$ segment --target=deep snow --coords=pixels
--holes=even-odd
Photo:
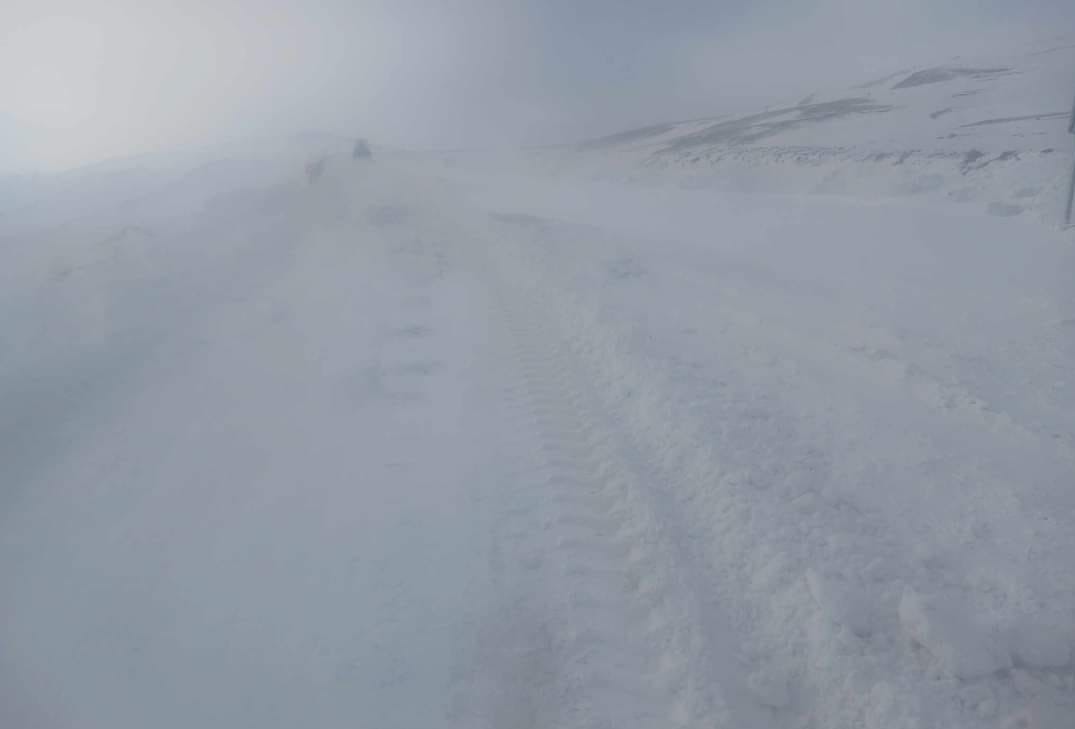
[[[1068,729],[1075,714],[1075,305],[1073,232],[937,197],[892,198],[730,191],[724,183],[688,190],[620,155],[631,179],[576,174],[592,161],[535,176],[534,159],[486,164],[421,155],[384,155],[372,166],[335,158],[316,186],[302,183],[301,157],[290,153],[174,168],[109,168],[30,191],[0,221],[0,726],[32,728],[238,727],[799,727]],[[895,93],[1008,76],[910,71],[892,82]],[[1008,168],[1017,189],[1036,185],[1034,165]]]

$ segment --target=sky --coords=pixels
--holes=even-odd
[[[1020,42],[1047,42],[1059,32],[1075,30],[1075,3],[1067,0],[543,0],[4,0],[0,5],[0,170],[68,168],[100,160],[182,145],[314,130],[368,137],[375,143],[422,148],[443,148],[546,144],[573,141],[645,124],[735,111],[856,82],[910,65],[946,62],[955,54],[973,54]]]

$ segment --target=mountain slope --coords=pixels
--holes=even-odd
[[[575,147],[541,151],[532,158],[540,168],[604,178],[665,179],[683,184],[744,191],[809,192],[875,197],[916,196],[973,204],[973,209],[1004,216],[1032,212],[1055,222],[1063,208],[1072,161],[1073,138],[1067,134],[1075,85],[1075,40],[1023,53],[976,60],[956,59],[945,65],[905,70],[843,90],[813,94],[797,102],[746,114],[655,125],[586,142]]]

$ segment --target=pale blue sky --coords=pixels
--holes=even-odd
[[[1058,33],[1075,31],[1075,4],[1069,0],[600,0],[250,0],[5,0],[0,6],[0,169],[21,166],[63,167],[182,143],[299,129],[317,129],[369,135],[374,141],[413,146],[531,144],[573,140],[646,123],[705,115],[803,95],[818,88],[837,87],[908,64],[943,62],[956,53],[972,53],[1025,39],[1044,42]]]

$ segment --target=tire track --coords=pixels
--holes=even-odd
[[[736,727],[911,726],[928,717],[957,726],[980,726],[984,717],[1005,724],[996,707],[1027,702],[1034,697],[1005,671],[966,681],[941,681],[936,663],[931,664],[907,637],[896,608],[908,588],[921,594],[962,595],[961,576],[943,563],[920,558],[878,514],[859,508],[827,484],[834,476],[826,441],[811,441],[812,432],[765,387],[749,377],[735,378],[738,362],[720,363],[719,378],[701,379],[689,367],[680,373],[675,357],[651,356],[657,345],[642,312],[629,319],[596,292],[591,259],[574,266],[574,246],[601,245],[581,236],[559,237],[548,229],[502,232],[503,244],[488,247],[518,305],[543,325],[584,396],[594,403],[587,417],[606,420],[619,450],[609,461],[634,476],[632,522],[646,558],[666,570],[652,590],[674,592],[695,611],[669,621],[680,632],[694,631],[693,655],[674,658],[723,705],[723,725]]]
[[[767,535],[758,529],[767,514],[757,500],[749,473],[728,473],[713,450],[713,439],[728,435],[722,430],[706,432],[689,409],[677,409],[678,401],[662,398],[646,385],[665,382],[662,378],[641,379],[636,365],[607,342],[618,330],[605,330],[600,316],[582,299],[549,281],[540,257],[540,245],[496,250],[505,280],[512,281],[519,306],[528,309],[557,343],[570,382],[589,403],[588,416],[606,436],[598,470],[616,481],[630,506],[630,539],[634,544],[632,557],[646,563],[640,590],[663,601],[665,610],[649,620],[648,628],[679,638],[681,644],[662,657],[667,670],[690,692],[692,725],[747,727],[815,726],[819,715],[844,711],[841,702],[818,707],[826,698],[812,695],[812,669],[832,670],[833,666],[804,666],[803,646],[786,644],[786,635],[764,622],[768,606],[744,599],[743,589],[754,589],[746,555],[755,550],[768,559]],[[773,589],[771,598],[784,604],[787,595]],[[801,610],[790,618],[797,624],[808,623]],[[714,549],[714,542],[731,549],[730,555]],[[782,578],[788,570],[782,567],[774,573]],[[810,601],[795,600],[797,605],[810,607]]]
[[[625,434],[592,394],[568,344],[535,303],[509,289],[504,278],[493,276],[491,283],[515,382],[504,390],[512,430],[537,446],[535,453],[522,457],[529,467],[505,504],[503,531],[510,536],[516,563],[523,568],[540,565],[552,615],[551,631],[556,648],[558,697],[567,712],[554,726],[634,727],[753,726],[761,714],[739,711],[736,723],[723,696],[717,693],[703,603],[690,588],[691,576],[682,572],[677,555],[669,543],[645,481],[652,476],[631,450]]]
[[[458,684],[459,706],[453,717],[460,725],[496,727],[734,727],[746,729],[779,726],[778,713],[752,699],[737,638],[707,584],[713,582],[672,505],[671,479],[661,464],[652,462],[596,390],[598,383],[555,307],[550,308],[534,271],[519,254],[464,231],[454,231],[451,262],[475,273],[488,297],[502,412],[493,418],[505,425],[492,441],[511,465],[511,477],[497,492],[499,518],[491,525],[490,572],[499,596],[491,614],[481,620],[472,676]]]

